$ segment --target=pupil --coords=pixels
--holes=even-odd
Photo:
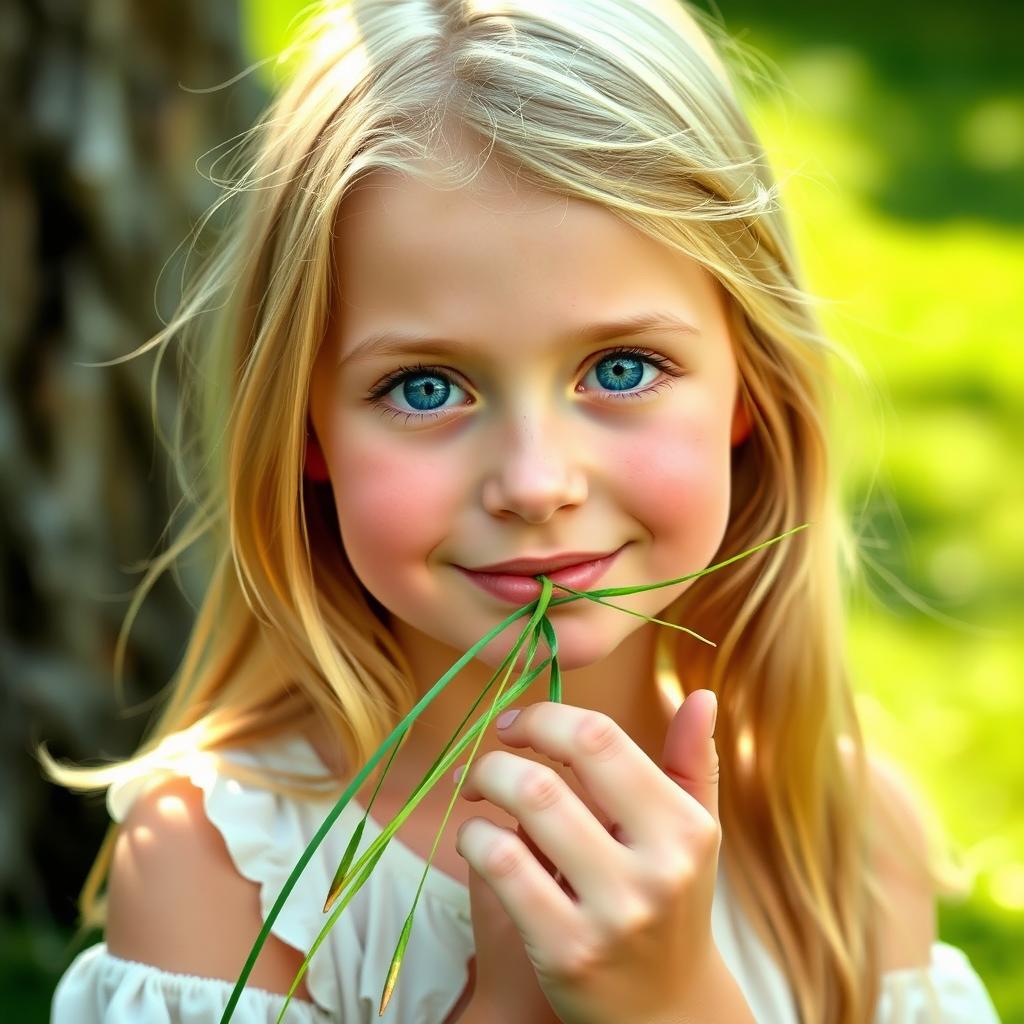
[[[639,384],[642,377],[643,364],[640,359],[610,356],[598,364],[597,374],[603,385],[621,391],[629,387]]]

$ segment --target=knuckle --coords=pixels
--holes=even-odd
[[[544,810],[554,805],[561,799],[563,783],[560,778],[551,768],[541,765],[536,765],[525,771],[519,785],[519,798],[529,810]]]
[[[677,788],[676,794],[677,802],[674,819],[679,824],[675,830],[676,842],[681,845],[690,847],[700,856],[706,856],[718,852],[722,838],[722,829],[715,816],[688,794]]]
[[[591,942],[578,938],[568,942],[555,954],[547,972],[557,981],[570,983],[579,981],[591,975],[601,959],[598,948]]]
[[[590,711],[583,716],[577,728],[576,742],[582,753],[598,760],[608,759],[620,753],[622,735],[620,727],[610,716],[601,712]]]
[[[493,839],[489,844],[483,859],[485,870],[495,878],[507,878],[515,875],[522,869],[524,847],[520,840],[512,833],[503,830],[502,834]]]
[[[722,839],[722,830],[720,825],[711,814],[708,814],[694,827],[691,838],[699,856],[706,858],[715,856],[719,852]]]
[[[685,850],[675,849],[658,857],[652,864],[649,876],[649,881],[656,898],[660,900],[670,899],[678,895],[690,885],[695,874],[695,865]]]
[[[616,940],[637,936],[650,928],[656,918],[656,902],[647,897],[635,893],[621,900],[617,905],[614,918],[607,924]]]

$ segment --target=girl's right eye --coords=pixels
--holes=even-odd
[[[445,413],[433,411],[441,406],[451,393],[453,383],[447,371],[419,364],[413,367],[400,367],[385,377],[372,391],[367,399],[372,406],[391,418],[404,417],[404,421],[434,419]],[[397,388],[398,383],[402,385],[402,395],[408,402],[422,405],[410,413],[395,409],[382,401],[384,395]],[[458,385],[454,384],[455,389],[462,390]]]

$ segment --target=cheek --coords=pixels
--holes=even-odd
[[[683,553],[684,562],[707,560],[716,551],[727,522],[729,508],[731,463],[727,441],[705,423],[677,419],[671,423],[660,422],[638,435],[633,435],[629,454],[623,458],[622,501],[633,518],[648,529],[655,542],[667,544]]]
[[[416,566],[425,571],[425,555],[444,539],[446,527],[452,520],[451,504],[455,477],[450,466],[446,472],[433,461],[406,451],[401,453],[355,437],[351,444],[339,445],[330,463],[341,537],[355,571],[370,591],[386,604],[389,592],[401,593],[416,585],[416,580],[400,577],[404,566]]]

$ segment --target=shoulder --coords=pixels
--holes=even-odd
[[[258,884],[239,875],[222,837],[206,816],[202,791],[185,778],[171,777],[148,788],[135,800],[120,826],[114,848],[109,879],[106,942],[110,953],[123,959],[145,962],[167,971],[235,981],[242,969],[262,924]],[[302,953],[270,935],[247,981],[249,986],[286,994],[304,958]],[[295,994],[297,998],[310,999],[304,978]]]
[[[873,830],[872,865],[880,886],[882,920],[879,931],[881,971],[929,965],[932,947],[937,938],[936,890],[930,868],[930,844],[924,804],[903,772],[892,762],[876,754],[869,754],[870,815]]]

